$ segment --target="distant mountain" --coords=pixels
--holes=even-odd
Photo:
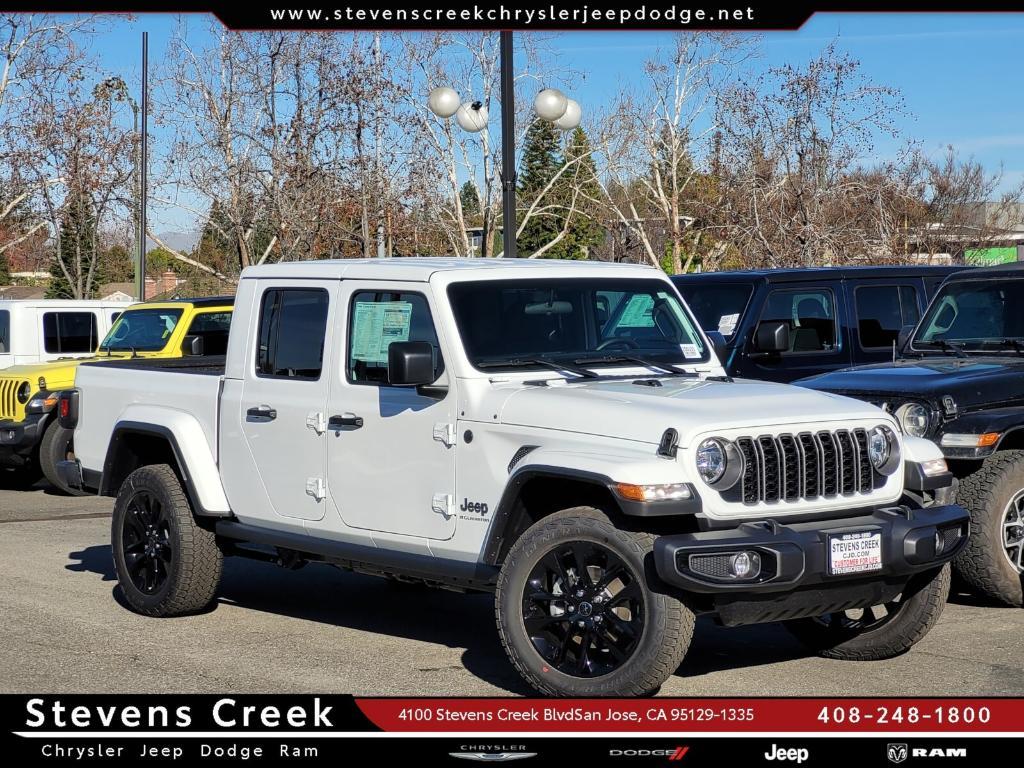
[[[199,239],[199,233],[187,232],[162,232],[157,234],[157,237],[170,248],[182,253],[188,253],[192,251]],[[151,239],[147,238],[147,252],[160,246]]]

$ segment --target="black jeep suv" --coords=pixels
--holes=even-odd
[[[954,273],[942,284],[917,326],[903,329],[898,340],[899,357],[895,362],[863,366],[802,379],[800,385],[868,400],[895,414],[906,433],[933,439],[942,449],[952,472],[960,479],[957,499],[972,515],[972,537],[954,565],[967,583],[977,591],[1010,605],[1023,605],[1024,553],[1024,263]]]

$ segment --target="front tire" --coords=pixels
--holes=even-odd
[[[981,468],[961,481],[957,501],[971,513],[971,534],[965,547],[957,556],[954,563],[958,573],[973,591],[1003,604],[1020,607],[1024,604],[1024,502],[1024,450],[1010,450],[997,453],[985,460]]]
[[[848,611],[817,618],[799,619],[783,622],[784,626],[806,647],[822,657],[843,660],[865,661],[889,659],[905,653],[925,636],[939,619],[949,594],[952,568],[946,564],[942,568],[913,576],[898,597],[886,605]]]
[[[688,649],[694,629],[694,615],[679,599],[650,589],[654,573],[651,558],[653,535],[618,529],[602,511],[585,506],[559,511],[531,526],[511,548],[499,574],[495,602],[499,636],[512,663],[526,681],[540,693],[555,696],[635,696],[652,694],[677,669]]]
[[[57,471],[57,463],[73,457],[73,440],[74,432],[61,426],[55,418],[47,427],[40,445],[40,467],[48,482],[62,493],[73,496],[85,495],[84,491],[70,487],[61,479]]]
[[[121,486],[115,503],[112,522],[112,549],[119,584],[130,607],[138,613],[155,617],[170,617],[202,611],[213,601],[223,570],[223,555],[217,544],[215,535],[197,524],[187,497],[175,472],[167,465],[152,465],[140,468],[131,473]]]

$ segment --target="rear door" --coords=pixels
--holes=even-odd
[[[230,416],[244,439],[233,448],[248,452],[248,456],[231,458],[232,471],[224,474],[232,480],[229,494],[240,514],[278,520],[319,520],[325,515],[326,493],[324,410],[328,396],[330,352],[334,345],[338,283],[334,281],[297,280],[275,280],[257,289],[254,304],[255,333],[240,394],[232,403],[226,391],[223,407],[236,409]]]
[[[900,329],[906,325],[916,325],[920,317],[924,298],[921,279],[908,277],[900,279],[863,281],[853,281],[849,282],[850,309],[855,365],[891,361],[894,356],[894,348]]]
[[[841,280],[828,280],[769,287],[757,323],[753,325],[748,342],[747,360],[742,375],[746,377],[785,382],[838,369],[852,364],[849,342],[842,321],[846,312]],[[766,353],[755,349],[756,327],[765,322],[785,322],[790,328],[790,345],[787,351]]]

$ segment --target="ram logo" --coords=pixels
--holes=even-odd
[[[889,762],[896,764],[904,762],[908,756],[908,745],[905,743],[890,743],[887,747],[887,755]]]

